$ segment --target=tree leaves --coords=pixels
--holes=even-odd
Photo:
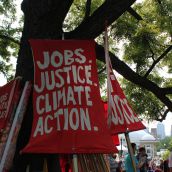
[[[171,80],[170,75],[164,73],[171,73],[172,55],[171,47],[172,43],[170,42],[171,38],[171,33],[172,29],[171,24],[171,14],[170,10],[172,6],[172,2],[167,0],[161,1],[163,3],[158,3],[158,1],[148,0],[142,3],[134,5],[134,8],[144,20],[138,21],[133,17],[126,12],[112,25],[112,29],[114,34],[113,37],[116,41],[123,40],[124,44],[123,45],[124,51],[123,60],[132,67],[133,70],[141,76],[146,77],[151,81],[155,83],[160,87],[172,86],[170,85]],[[155,119],[160,121],[165,118],[167,109],[162,102],[157,99],[154,94],[131,83],[124,80],[120,83],[124,88],[126,94],[133,106],[137,113],[144,116],[149,119]],[[170,93],[168,96],[170,99]]]
[[[9,81],[11,78],[13,74],[14,76],[14,72],[12,64],[10,58],[13,56],[17,57],[17,53],[19,46],[19,36],[18,27],[20,26],[14,26],[14,23],[16,19],[16,9],[13,0],[1,0],[0,5],[0,28],[0,56],[1,60],[0,69],[0,73],[3,74]]]

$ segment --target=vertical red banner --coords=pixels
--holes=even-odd
[[[71,40],[60,41],[50,40],[30,40],[32,51],[33,51],[35,71],[33,99],[34,117],[32,131],[29,144],[25,147],[24,152],[49,153],[109,153],[117,150],[114,145],[105,121],[103,104],[100,97],[99,87],[96,63],[95,49],[95,45],[94,41],[80,40],[81,41]]]
[[[16,108],[17,107],[20,96],[21,91],[20,84],[20,78],[18,78],[16,79],[11,81],[5,85],[1,87],[0,88],[0,161],[3,154],[7,139],[10,131],[14,116]]]
[[[0,88],[0,130],[2,130],[8,125],[6,124],[12,120],[13,119],[11,119],[14,112],[13,112],[19,99],[19,95],[20,89],[19,85],[20,79],[16,79],[11,81],[5,85],[1,87]]]
[[[112,134],[124,133],[133,131],[138,130],[145,129],[145,127],[139,119],[136,114],[132,109],[123,92],[113,72],[111,64],[110,57],[109,60],[107,62],[107,66],[109,67],[108,71],[109,71],[108,75],[109,79],[109,84],[108,89],[109,93],[108,108],[108,123]]]

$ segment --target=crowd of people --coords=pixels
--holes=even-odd
[[[136,145],[135,143],[131,143],[131,146],[133,154],[133,158],[132,159],[130,153],[127,154],[124,159],[121,159],[117,160],[117,155],[115,154],[110,154],[109,156],[110,172],[172,172],[172,151],[170,154],[168,159],[167,160],[163,160],[161,159],[157,161],[157,159],[148,159],[145,148],[144,147],[140,147],[138,150],[138,152],[136,155]],[[133,165],[133,160],[134,162],[135,165]]]

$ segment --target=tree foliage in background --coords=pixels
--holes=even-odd
[[[160,149],[168,149],[170,152],[172,149],[172,137],[168,136],[170,137],[166,137],[158,142],[156,146],[157,146],[157,151],[160,151]]]
[[[167,92],[166,96],[171,100],[172,86],[172,50],[172,8],[172,1],[166,0],[163,1],[159,0],[148,0],[134,6],[135,9],[138,13],[141,16],[142,20],[136,20],[130,15],[126,13],[115,22],[112,26],[113,35],[113,39],[119,40],[119,41],[123,40],[124,44],[124,53],[123,58],[126,63],[133,68],[135,72],[144,78],[148,79],[158,85],[158,87],[165,88]],[[154,119],[160,121],[164,120],[168,112],[170,111],[168,107],[164,106],[164,103],[158,99],[155,94],[144,88],[139,87],[131,82],[123,79],[122,84],[126,94],[131,102],[136,112],[143,115],[145,117],[150,120]]]
[[[17,57],[17,55],[19,47],[19,43],[21,32],[21,28],[19,23],[15,23],[17,19],[16,12],[16,6],[13,1],[14,0],[1,0],[0,5],[0,74],[3,74],[9,81],[14,75],[14,70],[13,66],[11,62],[11,57]]]
[[[168,160],[170,153],[170,151],[168,150],[166,151],[162,154],[162,159],[164,160]]]
[[[36,9],[36,8],[41,2],[23,1],[22,9],[25,15],[25,27],[23,31],[23,35],[20,42],[21,28],[20,24],[13,24],[16,20],[16,9],[13,0],[3,0],[0,4],[1,25],[0,26],[0,71],[10,80],[12,67],[10,60],[11,56],[17,57],[17,53],[19,48],[19,42],[24,45],[22,41],[28,39],[29,37],[36,38],[41,38],[60,39],[63,35],[65,39],[95,39],[98,44],[96,48],[99,70],[100,83],[103,88],[106,74],[105,70],[103,44],[103,34],[105,22],[103,20],[107,19],[109,27],[109,38],[112,64],[114,69],[126,79],[120,78],[121,85],[123,88],[128,99],[138,114],[143,116],[150,120],[156,119],[160,121],[164,120],[168,112],[172,111],[172,104],[171,100],[172,96],[172,80],[171,75],[166,75],[172,73],[172,13],[172,2],[168,0],[148,0],[141,3],[135,3],[132,7],[140,16],[140,18],[132,13],[128,6],[124,11],[122,17],[115,8],[115,3],[117,9],[121,8],[121,4],[127,4],[124,2],[119,3],[119,4],[110,0],[105,1],[101,0],[89,0],[85,1],[77,0],[71,1],[63,6],[64,11],[60,14],[62,18],[58,17],[56,5],[62,1],[58,0],[56,3],[52,1],[46,4],[48,9],[43,8],[44,2],[42,4],[42,8]],[[26,69],[24,63],[29,64],[20,57],[24,47],[20,46],[18,62],[17,76],[20,72]],[[49,27],[41,26],[47,24],[46,18],[42,16],[46,14],[50,20],[49,23]],[[35,27],[40,24],[40,31],[36,31]],[[31,63],[29,71],[34,69]],[[32,21],[28,20],[28,16],[34,19]],[[32,8],[29,15],[28,13],[28,8]],[[34,3],[33,6],[28,6],[29,3]],[[26,28],[26,25],[30,25],[30,29]],[[60,21],[63,17],[65,21]],[[60,22],[62,22],[62,25],[60,29]],[[119,47],[119,43],[124,46]],[[23,70],[18,70],[21,66]],[[53,20],[56,16],[57,21]],[[53,31],[49,28],[54,27]],[[24,72],[21,72],[24,76]],[[118,53],[119,57],[116,56]]]

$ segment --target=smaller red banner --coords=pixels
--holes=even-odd
[[[9,134],[14,117],[14,116],[19,99],[21,91],[20,86],[20,78],[13,80],[7,84],[1,87],[0,88],[0,162],[1,160]]]
[[[17,103],[18,103],[19,95],[19,79],[15,79],[5,85],[1,87],[0,88],[0,130],[2,130],[6,127],[8,122],[10,122],[12,120],[14,111]]]
[[[116,146],[120,145],[119,138],[117,134],[116,135],[112,135],[113,142],[115,146]],[[107,102],[103,102],[104,106],[105,114],[105,118],[107,122],[108,116],[108,107]]]
[[[109,64],[108,62],[109,70],[109,76],[108,74],[109,79],[109,83],[110,85],[108,86],[109,90],[107,91],[111,92],[109,94],[108,107],[108,124],[110,127],[111,133],[114,134],[129,132],[137,130],[145,129],[145,127],[139,119],[135,113],[132,109],[126,98],[113,72],[110,60],[109,58]]]

